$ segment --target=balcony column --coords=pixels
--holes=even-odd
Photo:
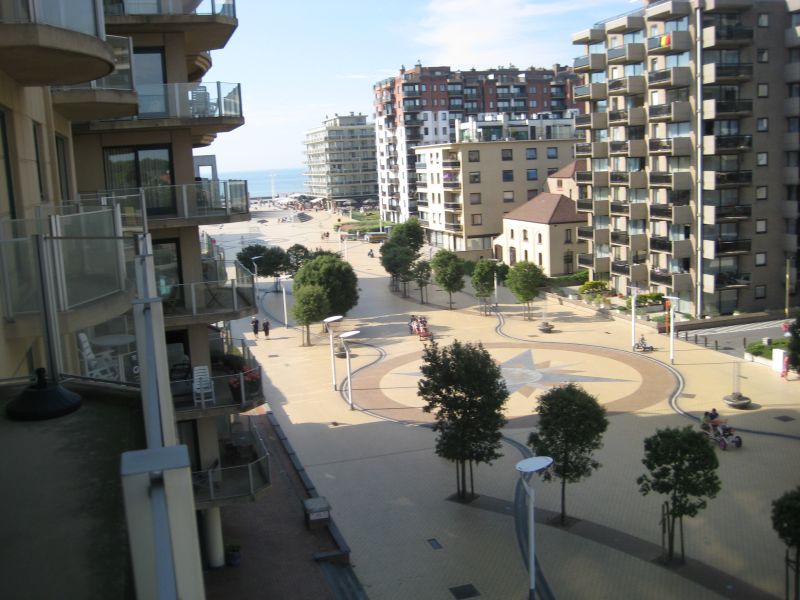
[[[212,507],[203,511],[204,538],[203,540],[204,551],[210,567],[215,568],[224,566],[225,562],[220,507]]]

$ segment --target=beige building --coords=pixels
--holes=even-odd
[[[584,159],[577,159],[551,175],[547,178],[546,187],[548,192],[565,196],[573,200],[577,200],[578,196],[578,186],[575,174],[579,171],[586,171],[588,162]]]
[[[253,274],[199,235],[199,225],[249,220],[246,182],[195,179],[192,152],[244,123],[239,85],[203,80],[211,65],[210,51],[224,48],[237,26],[234,2],[146,4],[117,0],[50,0],[44,12],[38,3],[0,3],[0,280],[4,318],[0,322],[0,377],[6,385],[26,381],[37,367],[49,366],[51,375],[83,390],[84,408],[62,420],[47,421],[47,436],[3,420],[1,438],[6,455],[23,446],[43,450],[15,461],[14,494],[1,509],[31,526],[47,528],[47,554],[42,555],[41,536],[14,529],[10,543],[20,560],[3,555],[4,588],[14,595],[57,598],[65,588],[80,596],[132,597],[156,597],[156,563],[169,566],[164,572],[182,598],[203,598],[202,567],[224,564],[220,506],[253,499],[270,484],[265,446],[246,431],[237,438],[232,428],[240,412],[264,400],[230,385],[231,373],[213,379],[203,392],[199,367],[208,367],[213,378],[219,357],[231,343],[212,325],[256,313]],[[49,561],[60,574],[44,578],[31,574],[26,565]],[[160,329],[143,340],[140,315],[144,310]],[[148,286],[146,272],[155,286],[146,299],[131,303]],[[137,357],[137,342],[154,353]],[[162,377],[157,383],[153,361],[160,362]],[[2,387],[4,401],[14,388]],[[252,368],[245,349],[244,369]]]
[[[492,240],[503,232],[503,216],[542,192],[546,178],[573,160],[574,139],[552,139],[548,140],[513,140],[440,144],[415,148],[417,179],[417,204],[419,208],[419,218],[426,232],[427,242],[433,246],[464,253],[464,257],[475,258],[492,255]]]
[[[577,227],[586,223],[585,215],[576,213],[575,201],[563,195],[545,192],[505,215],[503,219],[503,233],[494,240],[494,257],[512,266],[519,261],[530,262],[540,267],[548,277],[574,273],[577,269],[577,255],[586,251],[586,242],[578,239]]]
[[[579,261],[595,279],[607,279],[620,294],[635,288],[678,296],[678,310],[698,316],[782,308],[786,300],[788,270],[790,302],[795,303],[798,242],[798,141],[800,137],[800,3],[796,0],[765,1],[731,0],[645,2],[645,8],[607,20],[571,36],[584,52],[573,64],[585,81],[574,90],[576,100],[585,102],[585,114],[577,117],[577,127],[585,132],[585,141],[576,145],[576,156],[590,160],[589,168],[576,174],[579,186],[578,209],[590,215],[591,225],[579,231],[591,248]]]

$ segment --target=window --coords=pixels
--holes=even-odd
[[[557,159],[558,157],[558,148],[554,147],[548,147],[547,150],[547,158],[550,159]]]
[[[537,158],[537,148],[526,148],[526,159],[529,160],[536,160]]]
[[[787,132],[794,133],[800,132],[800,117],[788,117],[787,120]]]
[[[542,243],[542,235],[540,232],[537,236],[537,243],[540,244]]]
[[[769,119],[767,118],[758,118],[757,121],[757,131],[760,132],[767,132],[769,128]]]
[[[513,170],[503,170],[502,175],[502,181],[505,182],[512,182],[514,181]]]
[[[755,229],[756,233],[766,233],[767,231],[767,220],[765,219],[757,219],[755,225]]]
[[[768,186],[757,186],[755,196],[757,200],[768,200]]]
[[[765,299],[766,297],[766,285],[756,285],[754,289],[754,295],[755,299]]]
[[[162,85],[166,82],[166,70],[164,58],[164,49],[159,47],[137,48],[134,52],[133,68],[135,89],[140,90],[139,107],[138,114],[167,114],[167,104],[166,87]]]
[[[471,150],[469,151],[468,152],[468,161],[471,162],[480,162],[480,151],[476,150]]]
[[[757,252],[755,255],[755,266],[766,266],[767,262],[767,253],[765,252]]]
[[[539,253],[537,254],[538,258],[538,265],[541,266],[543,265],[543,257],[542,253]]]
[[[758,27],[768,27],[769,25],[769,14],[765,13],[759,13],[757,17],[757,23]]]
[[[482,225],[482,214],[471,214],[471,224],[475,226],[479,226]]]
[[[504,161],[509,161],[513,160],[513,150],[511,149],[501,149],[501,159]]]
[[[469,201],[471,205],[477,205],[482,203],[481,193],[470,193],[469,196]]]
[[[537,181],[538,179],[538,169],[527,169],[526,173],[526,177],[528,181]]]
[[[169,298],[171,302],[177,294],[181,297],[183,288],[180,284],[182,283],[180,246],[179,239],[172,239],[154,240],[152,244],[154,269],[158,293],[164,299]]]
[[[506,203],[510,203],[514,201],[514,192],[513,190],[511,191],[504,191],[503,194],[503,202]]]
[[[48,202],[50,199],[46,189],[46,184],[42,157],[45,149],[42,146],[42,128],[39,123],[33,122],[33,145],[35,156],[35,163],[37,178],[39,196],[40,202]]]
[[[766,152],[758,152],[756,155],[756,162],[757,166],[767,166],[768,162],[768,153]]]
[[[510,239],[515,239],[515,233],[513,229],[511,229],[510,232]]]
[[[527,241],[528,239],[528,231],[524,229],[522,232],[523,236],[523,241]]]
[[[482,182],[481,181],[481,176],[480,172],[470,172],[469,175],[469,183],[473,184]]]
[[[565,231],[565,243],[572,243],[572,229],[568,228]]]
[[[769,58],[768,49],[757,49],[757,62],[762,63],[767,63],[769,62]]]
[[[127,189],[145,186],[164,189],[153,189],[149,192],[147,211],[149,215],[175,214],[175,199],[172,174],[170,146],[152,146],[150,147],[125,147],[104,149],[105,182],[107,189]]]
[[[764,83],[760,83],[757,87],[757,96],[763,98],[768,97],[769,93],[769,89],[768,84]]]

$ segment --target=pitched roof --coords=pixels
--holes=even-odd
[[[574,178],[575,171],[582,171],[586,170],[586,159],[578,159],[563,167],[551,175],[547,178]]]
[[[547,224],[567,223],[586,222],[586,215],[576,213],[575,201],[563,195],[550,193],[541,193],[533,199],[506,214],[503,219],[517,220]]]

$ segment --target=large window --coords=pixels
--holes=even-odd
[[[106,183],[108,190],[124,191],[131,194],[138,193],[138,188],[144,188],[148,214],[174,214],[175,204],[171,164],[170,146],[158,146],[156,147],[139,147],[105,148],[104,153]]]
[[[157,290],[163,301],[171,305],[179,301],[183,296],[182,292],[181,262],[179,240],[175,239],[153,240],[153,258]]]
[[[164,54],[164,48],[137,48],[134,52],[134,80],[139,99],[139,113],[151,115],[156,114],[167,114],[167,99],[165,86],[166,80]]]

